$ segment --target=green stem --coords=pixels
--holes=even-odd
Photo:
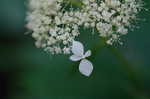
[[[82,3],[78,0],[63,0],[66,2],[72,3],[71,4],[76,6],[80,8],[82,7]]]
[[[127,77],[130,82],[132,86],[133,93],[137,95],[135,96],[141,96],[139,97],[143,96],[144,98],[145,99],[150,99],[150,97],[148,93],[146,92],[145,91],[143,86],[143,82],[141,78],[140,79],[141,73],[140,71],[142,71],[137,69],[138,68],[133,68],[136,66],[134,66],[130,63],[129,62],[119,50],[111,46],[107,46],[107,47],[121,63],[124,68],[125,72],[127,72]]]
[[[105,46],[105,39],[101,38],[103,39],[99,39],[101,40],[96,44],[94,46],[92,49],[92,56],[89,57],[90,60],[94,60],[96,55],[100,52],[101,52],[101,51]]]

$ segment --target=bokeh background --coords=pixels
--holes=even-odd
[[[94,65],[94,71],[92,75],[88,78],[81,75],[78,71],[78,65],[73,63],[74,62],[69,61],[68,56],[61,55],[55,56],[45,52],[41,49],[37,49],[34,45],[34,41],[31,37],[30,34],[26,35],[24,34],[28,31],[25,27],[25,20],[27,8],[27,0],[0,0],[0,99],[150,99],[150,29],[150,11],[144,11],[139,14],[140,19],[145,19],[145,21],[139,21],[137,25],[141,28],[130,31],[128,35],[123,38],[124,46],[114,46],[114,48],[104,47],[98,52],[96,56],[92,61]],[[79,39],[84,43],[87,49],[91,48],[94,44],[101,39],[96,36],[89,36],[91,31],[89,30],[83,30],[83,32]],[[144,0],[145,4],[145,8],[150,9],[150,0]]]

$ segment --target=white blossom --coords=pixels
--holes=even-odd
[[[91,52],[89,49],[88,51],[84,53],[84,47],[82,43],[78,41],[73,41],[73,44],[71,50],[73,54],[70,58],[70,60],[75,61],[80,61],[79,68],[80,73],[86,76],[90,76],[93,70],[93,65],[90,61],[86,59],[87,57],[91,56]]]
[[[81,0],[81,1],[83,5],[79,8],[78,9],[70,7],[69,9],[65,9],[65,4],[66,0],[29,0],[29,10],[27,14],[27,28],[32,31],[32,36],[36,41],[35,40],[35,45],[39,48],[43,48],[47,51],[51,52],[53,54],[70,54],[72,43],[80,34],[80,30],[81,26],[85,27],[85,29],[88,28],[93,28],[97,30],[99,34],[97,36],[109,38],[108,39],[107,43],[112,45],[115,41],[120,41],[120,37],[127,34],[128,32],[129,27],[133,26],[132,21],[136,20],[136,16],[142,7],[141,1],[139,0]]]

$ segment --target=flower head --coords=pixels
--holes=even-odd
[[[142,5],[140,1],[138,0],[81,0],[82,4],[80,8],[77,9],[67,5],[66,0],[29,0],[29,10],[27,16],[27,28],[32,31],[32,36],[36,41],[35,45],[39,48],[44,48],[45,50],[50,52],[54,54],[70,54],[72,44],[76,37],[77,38],[80,34],[80,28],[83,27],[90,28],[94,28],[98,32],[98,36],[108,38],[107,42],[108,44],[112,44],[117,41],[119,41],[121,36],[126,34],[128,33],[128,29],[132,26],[132,21],[136,20],[136,16],[137,14],[140,10]],[[68,6],[67,8],[66,10],[66,6]]]

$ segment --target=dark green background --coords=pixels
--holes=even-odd
[[[94,70],[92,75],[88,78],[83,76],[77,71],[78,65],[76,65],[68,59],[68,56],[61,55],[55,56],[49,54],[45,52],[41,49],[37,49],[34,45],[34,41],[29,35],[25,35],[25,33],[28,30],[24,27],[26,23],[25,21],[26,11],[26,0],[0,0],[0,98],[17,99],[150,99],[150,40],[150,11],[144,11],[139,14],[140,19],[146,19],[146,21],[139,21],[137,25],[141,28],[130,31],[128,35],[123,38],[124,46],[114,46],[121,54],[126,60],[125,62],[116,55],[119,55],[115,53],[108,48],[105,47],[101,49],[97,55],[94,60],[92,60],[94,66]],[[92,47],[95,43],[99,42],[99,38],[90,34],[91,30],[83,30],[79,40],[83,42],[86,46],[86,50]],[[150,8],[150,0],[145,0],[145,8]],[[126,63],[130,63],[130,67],[131,68],[127,69]],[[135,71],[134,74],[134,78],[132,78],[132,72]]]

